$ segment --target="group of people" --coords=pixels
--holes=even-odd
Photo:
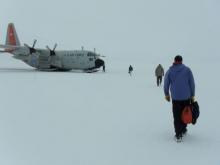
[[[193,102],[195,101],[195,86],[193,74],[190,68],[184,65],[182,56],[178,55],[174,58],[174,61],[172,65],[167,71],[164,78],[164,91],[165,99],[169,102],[170,102],[172,98],[172,110],[173,114],[174,122],[175,137],[177,141],[181,141],[182,137],[186,134],[187,130],[187,124],[184,123],[181,118],[182,113],[185,107],[189,105]],[[155,73],[157,80],[157,86],[160,86],[162,82],[162,78],[164,75],[164,70],[161,64],[160,64],[156,67]]]
[[[164,69],[161,64],[158,65],[155,70],[156,82],[157,86],[161,86],[163,77],[165,75],[164,80],[164,87],[163,85],[165,98],[169,103],[172,99],[172,109],[174,122],[175,138],[177,141],[181,141],[182,137],[187,133],[187,124],[184,123],[181,118],[182,113],[185,107],[189,105],[193,102],[195,101],[195,86],[193,74],[190,68],[184,65],[182,56],[178,55],[176,56],[175,56],[173,64],[172,64],[165,74],[164,74]],[[132,75],[133,68],[130,64],[128,71],[129,74]]]

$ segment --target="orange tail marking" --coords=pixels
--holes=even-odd
[[[15,34],[13,27],[13,25],[9,25],[9,29],[8,40],[10,45],[16,45],[16,41]]]

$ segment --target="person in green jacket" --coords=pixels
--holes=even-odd
[[[155,75],[157,80],[156,79],[157,83],[157,86],[160,86],[162,82],[162,78],[164,75],[164,70],[161,64],[160,64],[156,67],[155,71]]]

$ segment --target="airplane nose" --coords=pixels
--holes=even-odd
[[[96,59],[95,63],[95,67],[97,68],[101,68],[100,67],[105,65],[104,61],[101,59]]]

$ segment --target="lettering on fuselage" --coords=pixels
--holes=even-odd
[[[67,53],[65,54],[64,55],[64,56],[71,57],[71,56],[80,57],[84,56],[84,54],[80,53]]]

